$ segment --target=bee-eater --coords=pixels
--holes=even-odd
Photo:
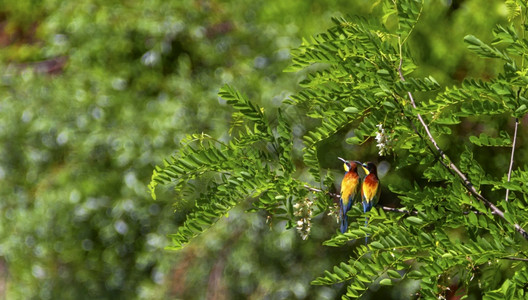
[[[368,162],[361,165],[365,172],[366,176],[363,180],[361,187],[361,196],[363,207],[364,214],[369,211],[378,203],[380,195],[380,183],[379,179],[377,175],[377,169],[375,164],[371,162]],[[365,222],[365,226],[368,224],[368,218]],[[365,239],[366,243],[368,240],[368,236]]]
[[[347,213],[351,208],[354,202],[355,202],[359,195],[361,184],[361,180],[359,175],[357,172],[357,168],[358,164],[361,165],[361,163],[356,161],[351,162],[339,157],[337,158],[344,162],[344,166],[345,174],[342,181],[341,185],[340,200],[340,229],[341,233],[347,232],[348,224],[348,220]]]

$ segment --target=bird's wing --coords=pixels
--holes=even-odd
[[[341,198],[343,202],[348,209],[347,210],[350,208],[358,193],[359,181],[359,176],[355,176],[351,173],[350,172],[344,175],[346,176],[343,179],[341,186]]]
[[[376,195],[374,197],[372,201],[374,206],[377,205],[378,202],[380,197],[381,189],[379,181],[378,180],[378,185]]]
[[[354,198],[351,200],[354,202],[360,202],[362,201],[361,196],[361,191],[363,180],[358,175],[357,184],[354,193]]]

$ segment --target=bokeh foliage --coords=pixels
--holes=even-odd
[[[275,108],[299,89],[297,83],[306,73],[282,73],[290,62],[289,52],[306,38],[329,27],[333,16],[377,14],[370,1],[228,1],[155,1],[141,2],[97,1],[7,1],[1,4],[0,58],[2,66],[0,113],[0,211],[0,255],[3,259],[6,298],[38,299],[121,298],[163,299],[167,297],[200,298],[213,295],[231,297],[333,298],[339,289],[310,287],[309,283],[319,272],[348,257],[349,253],[320,246],[334,232],[335,220],[322,214],[316,218],[309,241],[302,241],[293,230],[283,231],[285,221],[276,220],[266,224],[266,213],[248,215],[241,212],[250,207],[236,209],[179,253],[166,252],[167,234],[174,233],[194,204],[192,194],[173,206],[175,192],[167,191],[153,202],[146,187],[153,167],[178,147],[187,133],[206,133],[223,141],[228,139],[229,125],[239,121],[231,116],[231,109],[216,95],[225,82],[233,85],[264,110],[273,122],[279,118]],[[499,1],[466,1],[451,3],[429,1],[411,42],[419,75],[433,75],[441,85],[451,85],[467,76],[485,78],[494,77],[501,64],[484,61],[467,51],[461,40],[469,32],[489,42],[494,24],[507,21],[505,5]],[[377,153],[373,142],[357,147],[345,143],[348,127],[319,146],[319,159],[323,167],[338,170],[336,156],[345,152],[365,157]],[[284,111],[291,116],[294,145],[301,144],[300,137],[315,126],[304,114]],[[479,125],[490,135],[508,123],[503,120],[494,120],[488,125],[468,121],[452,131],[462,134]],[[302,178],[308,178],[298,147],[293,147],[292,160]],[[501,156],[494,156],[483,168],[502,166]],[[398,180],[389,173],[385,180]],[[480,152],[483,159],[492,153]]]

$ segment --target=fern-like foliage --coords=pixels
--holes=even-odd
[[[208,228],[242,201],[255,200],[254,206],[275,213],[281,208],[286,213],[287,197],[291,193],[289,183],[278,182],[279,177],[291,173],[294,169],[290,155],[292,146],[289,126],[284,117],[280,115],[275,135],[262,110],[229,86],[224,86],[218,94],[238,111],[234,112],[242,123],[233,125],[233,139],[226,143],[214,139],[204,134],[198,135],[191,135],[183,141],[179,153],[166,160],[164,167],[156,167],[149,187],[154,198],[156,186],[160,184],[172,183],[182,199],[187,195],[197,196],[195,210],[189,214],[187,220],[172,237],[174,249],[179,249],[194,237]]]
[[[250,201],[254,209],[265,209],[274,217],[288,219],[288,227],[293,227],[296,215],[294,203],[304,200],[309,190],[318,192],[318,212],[326,211],[332,203],[326,191],[334,180],[320,167],[318,147],[344,129],[353,129],[354,135],[346,141],[360,145],[379,133],[380,124],[388,133],[396,171],[409,166],[421,169],[421,179],[403,178],[387,187],[401,199],[402,209],[398,212],[376,208],[365,214],[358,206],[351,209],[349,231],[329,238],[325,245],[333,247],[348,247],[350,241],[361,240],[368,235],[371,243],[353,248],[350,259],[326,271],[312,282],[315,286],[347,282],[345,299],[361,297],[372,285],[393,285],[405,280],[420,280],[419,296],[425,298],[445,298],[451,285],[458,286],[462,295],[476,286],[487,299],[518,299],[526,297],[526,267],[528,257],[525,251],[528,223],[528,169],[519,168],[510,173],[507,169],[489,172],[479,164],[478,149],[513,148],[516,137],[503,128],[495,135],[487,133],[471,133],[456,146],[444,152],[439,140],[448,138],[460,123],[471,117],[506,116],[516,121],[528,113],[528,70],[525,66],[528,55],[528,44],[524,38],[526,7],[525,1],[507,1],[512,23],[508,26],[497,26],[493,33],[496,39],[489,45],[469,34],[465,39],[469,50],[486,59],[500,59],[504,64],[504,72],[490,80],[467,79],[461,86],[441,88],[433,77],[412,78],[415,68],[408,42],[422,14],[423,1],[409,0],[380,1],[384,14],[380,19],[355,17],[334,19],[334,26],[292,51],[292,63],[287,71],[311,70],[301,85],[304,89],[285,103],[289,108],[304,112],[318,124],[304,135],[303,160],[313,178],[307,183],[294,176],[292,121],[282,109],[277,112],[277,119],[272,123],[263,110],[229,86],[222,87],[220,94],[235,110],[229,141],[221,142],[206,135],[192,135],[184,141],[179,152],[154,171],[150,188],[154,197],[157,184],[173,183],[182,198],[192,196],[197,204],[173,238],[175,248],[179,248],[209,227],[233,207]],[[497,280],[489,277],[504,267],[509,269],[508,274]],[[506,190],[511,191],[506,197],[501,196]],[[368,226],[364,226],[365,217],[369,218]]]

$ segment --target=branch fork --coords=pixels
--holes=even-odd
[[[476,198],[481,201],[492,210],[492,212],[500,217],[509,223],[504,216],[504,212],[483,196],[477,191],[469,179],[458,168],[455,164],[451,162],[440,147],[431,133],[429,128],[419,112],[415,114],[426,132],[429,140],[431,142],[438,153],[440,162],[453,174],[456,174],[462,181],[466,189]],[[509,172],[508,175],[508,182],[510,179],[513,162],[513,160],[518,120],[516,120],[514,139]],[[512,224],[516,231],[520,233],[524,238],[528,240],[528,233],[518,224]],[[405,81],[402,71],[403,58],[401,56],[400,59],[398,69],[398,73],[401,80]],[[410,101],[413,108],[417,110],[417,107],[413,96],[411,92],[407,92]],[[507,199],[509,191],[508,189],[506,199]]]

